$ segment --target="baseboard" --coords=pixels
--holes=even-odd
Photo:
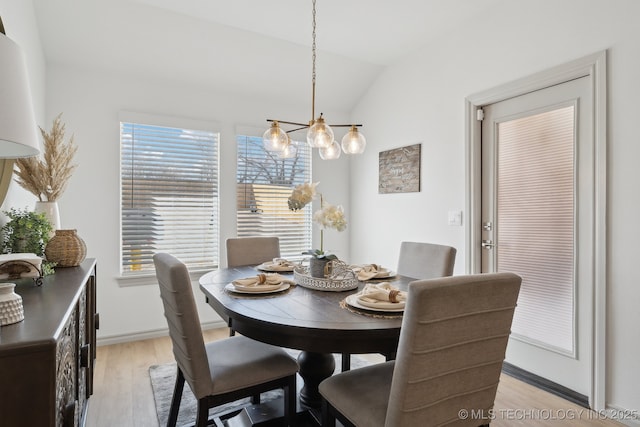
[[[156,338],[166,336],[168,336],[168,328],[163,328],[161,329],[151,330],[140,332],[125,334],[121,334],[106,336],[104,336],[97,338],[97,346],[101,346],[148,339]],[[227,324],[221,320],[217,321],[209,322],[201,324],[202,330],[221,328],[227,327]]]
[[[563,386],[532,373],[504,361],[503,365],[502,372],[510,376],[548,392],[565,399],[585,408],[590,409],[589,404],[588,397]]]

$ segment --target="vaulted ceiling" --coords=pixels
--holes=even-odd
[[[309,98],[311,75],[311,0],[33,0],[47,61],[115,73],[125,72],[145,78],[155,78],[206,87],[218,91],[270,98],[293,105]],[[325,108],[348,112],[352,109],[384,67],[473,19],[480,11],[504,0],[317,0],[317,63],[318,103]]]

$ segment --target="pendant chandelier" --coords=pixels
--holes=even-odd
[[[262,137],[265,150],[277,152],[280,158],[288,158],[295,157],[297,153],[297,148],[290,138],[289,133],[307,129],[307,142],[311,148],[318,148],[320,157],[325,160],[340,158],[341,150],[348,154],[359,154],[365,151],[366,139],[357,129],[363,125],[358,124],[329,125],[324,120],[322,113],[315,119],[316,58],[316,0],[312,0],[312,95],[311,118],[308,124],[270,119],[266,120],[272,124]],[[339,144],[334,140],[334,133],[331,127],[349,127],[350,129]],[[286,131],[282,129],[281,125],[297,126],[294,128]]]

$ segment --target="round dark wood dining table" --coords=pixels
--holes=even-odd
[[[352,309],[343,308],[340,303],[345,297],[362,289],[365,283],[360,283],[358,289],[342,292],[322,291],[310,289],[297,285],[279,293],[261,294],[238,294],[225,290],[225,286],[236,279],[254,276],[259,273],[253,265],[244,267],[224,268],[203,275],[199,281],[201,291],[205,294],[207,302],[228,324],[232,329],[243,335],[259,341],[282,347],[301,350],[298,360],[300,365],[300,375],[305,382],[300,392],[300,403],[313,408],[319,407],[321,400],[318,390],[319,383],[333,374],[335,363],[332,353],[352,354],[377,353],[393,357],[397,348],[402,320],[401,313],[356,312]],[[416,279],[400,276],[388,280],[399,289],[406,290],[409,282]],[[288,279],[293,280],[293,274],[280,273]]]

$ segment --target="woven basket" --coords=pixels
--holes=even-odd
[[[45,254],[47,261],[55,262],[57,267],[72,267],[77,266],[86,258],[86,246],[84,241],[77,234],[76,229],[68,230],[56,230],[54,235],[48,243],[45,249]]]

